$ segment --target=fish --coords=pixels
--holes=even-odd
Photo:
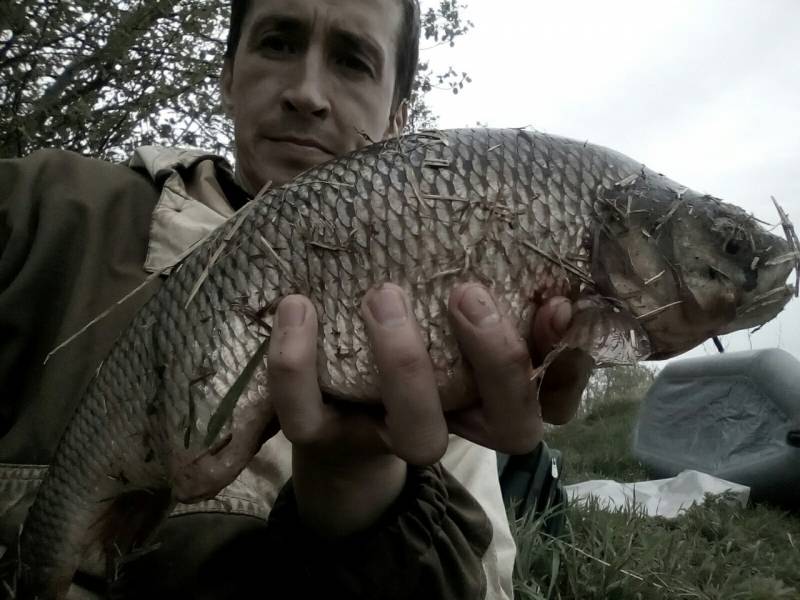
[[[175,265],[159,290],[139,311],[96,373],[68,426],[24,524],[20,542],[20,582],[24,597],[63,598],[82,557],[92,552],[126,552],[145,543],[177,502],[190,503],[211,498],[236,478],[260,447],[279,427],[268,393],[266,354],[277,301],[291,293],[305,294],[314,303],[319,320],[318,369],[321,391],[340,402],[379,403],[378,378],[360,311],[361,298],[372,287],[390,281],[405,289],[429,350],[444,411],[463,408],[477,401],[469,372],[447,318],[448,291],[458,282],[477,281],[488,287],[521,336],[527,338],[536,302],[561,294],[574,300],[574,317],[560,348],[581,348],[600,366],[676,356],[714,336],[763,324],[776,316],[798,290],[786,283],[793,270],[800,272],[800,245],[786,214],[781,215],[787,239],[775,235],[742,209],[683,186],[620,153],[598,145],[524,129],[467,129],[418,132],[385,140],[313,168],[281,187],[266,188]]]

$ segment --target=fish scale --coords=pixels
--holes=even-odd
[[[389,280],[405,289],[431,355],[444,409],[460,408],[477,399],[463,395],[469,375],[447,317],[448,294],[456,282],[479,281],[489,286],[503,311],[526,337],[536,300],[561,293],[574,299],[576,312],[564,344],[586,350],[601,364],[678,354],[721,330],[767,321],[781,309],[792,291],[784,284],[793,264],[766,264],[791,250],[784,241],[766,232],[739,209],[692,191],[685,196],[691,208],[668,212],[686,189],[623,155],[595,145],[526,130],[483,130],[427,132],[381,142],[310,170],[284,186],[259,195],[174,268],[156,295],[141,309],[100,368],[61,440],[56,456],[25,523],[21,544],[23,589],[46,598],[62,596],[82,556],[101,545],[126,549],[144,542],[175,501],[190,502],[214,496],[238,475],[277,423],[269,398],[266,362],[257,353],[269,337],[277,300],[291,293],[305,293],[315,305],[320,327],[318,369],[321,390],[342,401],[379,402],[379,384],[360,311],[360,300],[369,288]],[[742,244],[744,256],[728,256],[710,223],[722,214],[758,244]],[[255,369],[234,405],[224,400],[252,359]],[[131,522],[121,499],[135,497],[137,519]],[[704,260],[730,275],[728,281],[710,276]],[[756,289],[743,289],[757,256]],[[690,242],[705,251],[703,257],[683,257]],[[736,316],[743,306],[751,306],[746,322]],[[661,270],[669,274],[644,284],[644,279]],[[772,290],[773,303],[758,300]]]

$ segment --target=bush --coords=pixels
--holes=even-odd
[[[595,409],[607,404],[622,401],[630,401],[637,402],[643,398],[653,381],[657,372],[657,368],[640,364],[635,365],[610,367],[596,370],[592,375],[583,396],[577,417],[584,417]]]

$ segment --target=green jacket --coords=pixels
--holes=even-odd
[[[0,543],[5,547],[0,576],[10,581],[18,531],[70,415],[114,341],[161,282],[157,278],[123,304],[114,304],[192,243],[228,217],[247,200],[223,160],[194,152],[146,148],[131,161],[134,168],[89,159],[65,151],[42,150],[22,159],[0,160]],[[289,444],[280,434],[268,442],[243,474],[215,499],[190,506],[179,505],[160,532],[157,549],[129,563],[112,591],[115,597],[239,598],[255,584],[266,596],[376,598],[509,598],[514,552],[496,479],[493,454],[454,437],[443,464],[413,471],[402,496],[378,525],[353,537],[326,543],[304,528],[297,515],[290,479]],[[87,560],[72,590],[106,595],[102,566]],[[113,305],[113,311],[47,358],[51,351]]]

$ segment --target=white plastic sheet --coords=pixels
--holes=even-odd
[[[695,470],[686,470],[674,477],[665,479],[627,483],[622,483],[611,480],[593,480],[571,485],[565,487],[568,497],[573,501],[596,497],[602,507],[610,510],[635,505],[647,515],[674,518],[694,504],[703,504],[705,493],[717,495],[730,491],[735,502],[744,507],[749,500],[750,487],[727,481]]]

